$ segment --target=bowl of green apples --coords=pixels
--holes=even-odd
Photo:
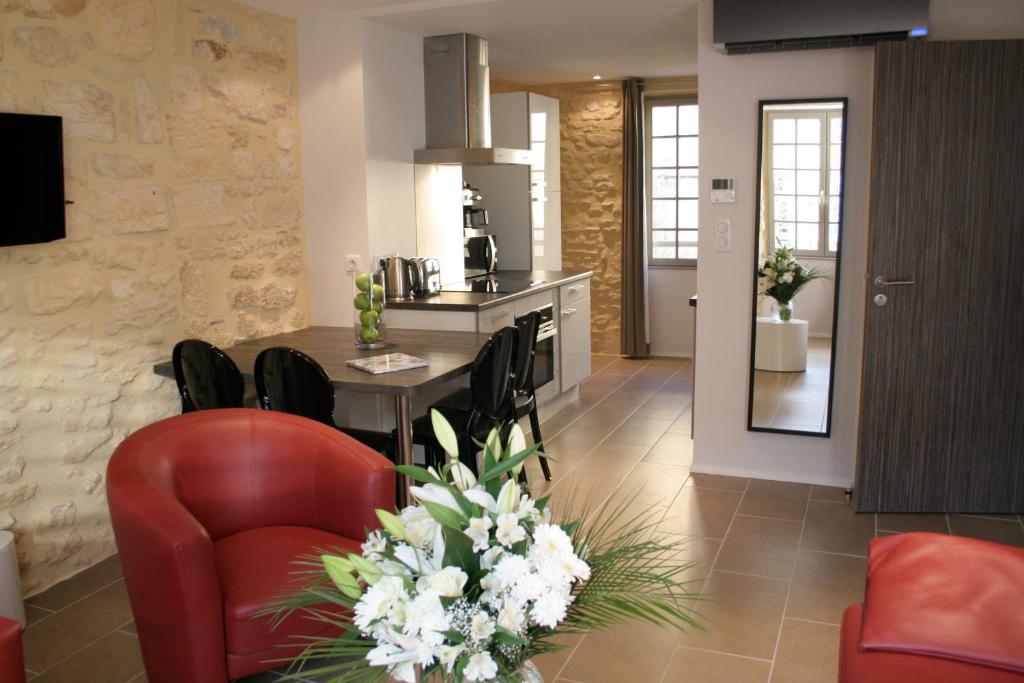
[[[385,301],[385,290],[380,278],[376,277],[370,273],[360,273],[354,277],[354,297],[353,302],[355,309],[354,329],[356,347],[362,349],[378,349],[387,347],[386,334],[386,327],[383,321]]]

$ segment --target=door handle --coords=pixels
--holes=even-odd
[[[877,276],[874,280],[874,284],[876,287],[883,288],[891,286],[907,286],[916,284],[913,280],[894,280],[892,281],[888,280],[883,276]]]
[[[561,313],[562,317],[569,317],[573,315],[578,311],[574,308],[567,308],[563,309]]]

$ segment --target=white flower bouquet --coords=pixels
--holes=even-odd
[[[341,636],[312,641],[291,668],[336,682],[405,681],[540,681],[528,659],[559,648],[552,638],[559,633],[579,633],[632,619],[680,629],[696,624],[684,602],[698,597],[688,592],[681,574],[692,565],[678,551],[682,541],[667,541],[655,535],[651,512],[626,515],[629,500],[612,509],[607,505],[585,521],[554,524],[547,497],[536,500],[518,484],[517,474],[540,446],[526,447],[522,431],[514,425],[503,447],[496,429],[487,440],[479,479],[457,459],[456,437],[439,412],[431,411],[435,434],[452,459],[440,472],[407,465],[394,468],[421,484],[410,488],[416,502],[396,514],[377,509],[382,529],[369,533],[360,554],[310,556],[299,561],[314,578],[313,583],[272,609],[281,620],[297,608],[341,630]]]
[[[815,268],[808,268],[799,263],[793,255],[791,248],[779,247],[768,257],[758,272],[758,294],[772,297],[779,305],[783,320],[788,320],[792,312],[791,301],[804,286],[813,280],[829,277]]]

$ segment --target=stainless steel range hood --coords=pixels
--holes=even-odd
[[[527,165],[533,160],[530,150],[491,147],[491,134],[488,50],[487,40],[465,33],[426,37],[424,41],[425,102],[426,116],[426,149],[414,151],[414,161],[418,164],[474,165],[508,164]]]

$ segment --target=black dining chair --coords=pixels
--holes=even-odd
[[[507,424],[514,415],[513,391],[514,383],[513,364],[517,351],[519,332],[515,327],[506,327],[494,333],[482,346],[473,363],[470,373],[469,401],[464,400],[466,390],[459,391],[440,400],[430,407],[438,410],[450,423],[458,439],[459,459],[474,472],[478,472],[476,457],[478,447],[475,442],[484,442],[492,428]],[[435,437],[429,409],[427,414],[413,421],[413,443],[425,446],[428,464],[439,464],[443,459],[443,452]]]
[[[172,351],[172,365],[184,413],[211,409],[243,407],[244,395],[244,380],[236,364],[219,348],[205,341],[197,339],[188,339],[177,342]]]
[[[535,311],[516,318],[516,326],[519,331],[519,343],[514,366],[515,384],[513,388],[515,417],[516,422],[528,416],[534,443],[543,444],[537,407],[537,401],[533,378],[534,364],[541,313]],[[551,481],[552,477],[547,458],[541,455],[539,459],[545,481]]]
[[[304,352],[288,347],[272,347],[260,352],[255,361],[254,371],[257,396],[263,409],[284,412],[309,418],[333,427],[394,460],[395,454],[394,440],[391,434],[369,430],[338,426],[334,421],[335,395],[333,384],[322,366]]]

